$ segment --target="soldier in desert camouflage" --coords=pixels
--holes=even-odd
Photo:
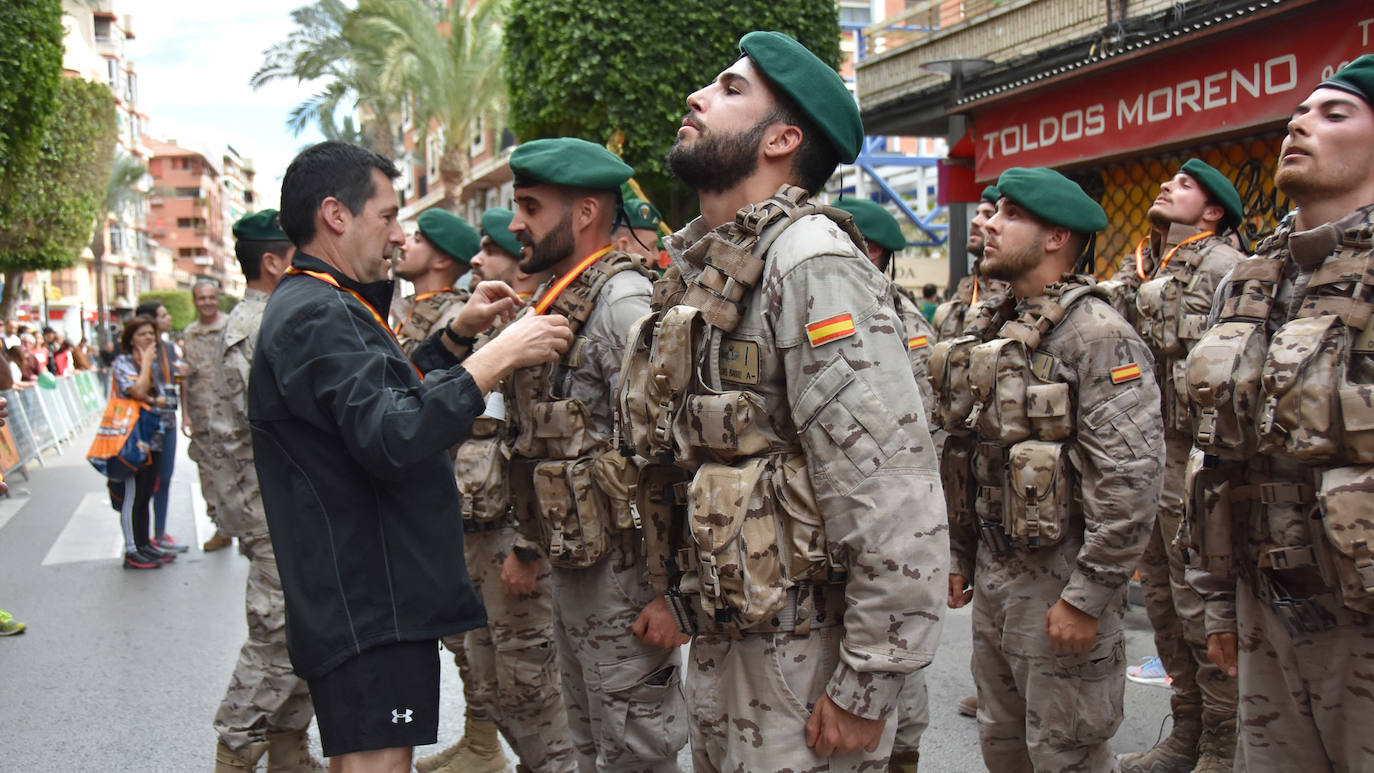
[[[1092,234],[1106,226],[1106,214],[1076,184],[1051,170],[1013,168],[1000,176],[998,212],[984,225],[987,242],[982,269],[987,276],[1009,282],[1017,301],[1014,318],[991,340],[973,347],[967,366],[974,399],[964,425],[977,431],[978,449],[972,474],[979,485],[973,508],[951,521],[952,567],[948,603],[956,608],[973,600],[973,671],[978,690],[978,717],[984,761],[991,772],[1114,771],[1116,765],[1108,741],[1122,721],[1125,587],[1144,548],[1160,486],[1163,450],[1159,400],[1150,351],[1120,315],[1098,296],[1092,279],[1074,274]]]
[[[1004,282],[987,277],[980,269],[985,249],[984,223],[995,213],[999,194],[995,186],[987,186],[982,193],[971,222],[966,248],[968,253],[974,258],[970,275],[962,278],[949,299],[938,306],[932,317],[932,324],[942,339],[949,339],[960,334],[964,327],[966,315],[971,306],[994,295],[1004,296],[1007,291]]]
[[[186,455],[197,464],[202,491],[206,498],[206,512],[212,523],[217,523],[218,505],[213,478],[223,464],[218,451],[208,441],[208,420],[212,398],[213,369],[219,366],[213,358],[227,317],[219,311],[219,294],[217,286],[209,280],[200,280],[192,287],[192,298],[197,311],[197,319],[186,327],[182,342],[184,370],[182,388],[184,407],[181,428],[190,438]],[[233,542],[217,529],[216,533],[203,544],[204,552],[210,552],[230,546]]]

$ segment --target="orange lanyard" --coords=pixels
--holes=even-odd
[[[377,322],[399,346],[399,341],[376,308],[359,293],[352,289],[341,286],[334,277],[326,273],[304,270],[291,266],[285,271],[286,275],[304,275],[326,283],[353,296],[357,300],[368,310]],[[415,365],[411,362],[413,368],[418,376],[423,380],[423,375]]]
[[[413,302],[409,313],[407,314],[406,319],[398,323],[394,331],[396,335],[407,325],[413,315],[415,307],[421,302],[435,296],[445,292],[452,292],[453,288],[451,286],[434,291],[418,294],[413,298]]]
[[[978,301],[978,280],[975,275],[970,304],[971,305],[975,305]]]
[[[1204,231],[1185,239],[1168,251],[1154,271],[1156,274],[1167,266],[1173,256],[1184,246],[1201,240],[1214,235],[1214,231]],[[1137,274],[1143,280],[1149,279],[1143,268],[1143,248],[1150,238],[1147,234],[1138,244],[1135,253]]]
[[[571,271],[559,278],[546,294],[542,297],[535,307],[534,314],[539,315],[544,314],[565,289],[589,267],[612,249],[612,245],[608,245],[581,260]]]

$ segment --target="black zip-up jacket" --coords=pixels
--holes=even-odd
[[[484,395],[435,334],[408,359],[390,334],[354,296],[312,276],[297,274],[285,276],[267,303],[251,368],[248,401],[256,469],[285,595],[287,643],[295,672],[308,680],[322,675],[365,650],[393,642],[432,639],[485,626],[485,612],[465,570],[459,497],[447,450],[468,436],[473,420],[484,411]],[[392,295],[392,282],[358,284],[314,256],[298,252],[292,263],[298,269],[325,273],[368,300],[385,320]]]

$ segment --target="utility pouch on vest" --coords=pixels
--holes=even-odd
[[[1192,436],[1193,428],[1190,419],[1190,409],[1188,398],[1187,364],[1185,359],[1168,360],[1161,365],[1165,376],[1162,387],[1162,411],[1165,429]]]
[[[786,585],[780,555],[777,522],[777,500],[772,495],[772,479],[776,469],[772,457],[754,457],[730,466],[712,463],[701,464],[690,485],[688,507],[688,525],[699,556],[698,576],[703,607],[720,624],[737,623],[740,628],[747,628],[771,617],[784,606]]]
[[[592,457],[591,473],[593,482],[600,493],[609,501],[609,524],[618,531],[636,527],[630,502],[633,487],[637,479],[637,471],[632,461],[614,450],[607,450]]]
[[[1027,349],[1022,342],[1008,338],[1001,338],[975,346],[971,351],[969,367],[969,383],[975,401],[965,426],[978,432],[981,437],[1008,445],[1024,440],[1030,435],[1030,422],[1026,412],[1026,392],[1029,367]]]
[[[1129,321],[1134,321],[1137,316],[1137,305],[1140,282],[1133,274],[1129,276],[1123,275],[1099,282],[1096,286],[1104,293],[1104,297],[1123,318]]]
[[[540,462],[534,466],[534,494],[549,531],[549,555],[552,565],[571,568],[584,568],[594,565],[608,554],[610,547],[611,506],[608,498],[595,485],[593,474],[594,459],[585,458]]]
[[[1137,326],[1142,336],[1157,355],[1167,357],[1177,356],[1184,353],[1184,345],[1180,337],[1184,317],[1182,305],[1185,284],[1178,275],[1159,276],[1142,284],[1138,291],[1136,300]]]
[[[952,436],[947,438],[940,459],[940,476],[944,486],[948,520],[951,525],[973,526],[974,521],[974,500],[977,490],[977,485],[973,478],[972,461],[974,442],[972,436]]]
[[[714,231],[709,233],[689,250],[691,257],[701,262],[703,271],[687,288],[681,304],[699,309],[712,326],[731,332],[738,324],[742,315],[744,302],[758,282],[764,268],[764,260],[754,255],[752,251],[732,243]]]
[[[707,338],[706,318],[701,311],[690,306],[681,305],[641,318],[631,330],[622,366],[622,383],[619,395],[622,412],[622,433],[628,421],[629,437],[622,437],[622,442],[643,458],[669,461],[686,448],[683,406],[693,385],[694,368],[701,343]]]
[[[1185,530],[1187,538],[1183,543],[1185,548],[1196,551],[1201,567],[1212,574],[1224,577],[1230,574],[1234,565],[1234,553],[1233,530],[1236,514],[1233,509],[1231,478],[1224,469],[1207,465],[1205,454],[1196,448],[1191,451],[1185,474],[1185,489],[1191,502],[1185,509],[1184,527],[1181,531],[1181,540]]]
[[[968,304],[960,299],[955,298],[943,302],[938,305],[931,318],[931,324],[940,339],[952,338],[958,335],[962,327]]]
[[[1038,441],[1023,441],[1009,448],[1004,503],[1004,527],[1008,535],[1028,549],[1053,546],[1062,540],[1070,519],[1074,486],[1067,444]]]
[[[971,352],[982,340],[978,337],[969,335],[940,341],[932,348],[929,361],[931,383],[934,393],[934,406],[932,413],[937,425],[953,435],[966,435],[972,432],[964,423],[972,410],[975,400],[973,392],[969,388],[969,364]]]
[[[711,449],[723,461],[759,454],[768,449],[770,443],[762,428],[767,421],[763,399],[756,393],[744,391],[729,391],[718,394],[690,395],[686,402],[686,433],[688,442],[691,446]]]
[[[506,404],[510,406],[533,405],[538,403],[551,366],[546,365],[541,367],[518,369],[511,374],[507,388]],[[513,416],[517,424],[517,432],[511,442],[513,455],[529,458],[539,458],[547,455],[543,437],[535,434],[536,426],[532,416],[523,416],[515,412]]]
[[[455,474],[461,502],[463,517],[481,522],[493,521],[505,515],[510,501],[506,452],[498,432],[476,437],[478,423],[474,423],[474,437],[459,445],[454,464]],[[501,422],[482,416],[477,422],[489,421],[499,425]]]
[[[1187,359],[1187,392],[1197,446],[1205,452],[1226,459],[1242,459],[1253,455],[1256,447],[1255,418],[1259,410],[1261,372],[1264,364],[1267,338],[1263,322],[1231,321],[1218,324],[1209,330],[1191,351]]]
[[[675,589],[682,573],[696,570],[695,549],[684,550],[681,543],[685,534],[687,493],[690,477],[686,470],[676,465],[664,464],[652,464],[639,469],[634,493],[649,581],[656,593],[666,593],[671,588]]]
[[[569,398],[555,401],[535,403],[531,408],[531,414],[526,420],[531,434],[544,448],[543,458],[558,459],[570,459],[586,455],[598,446],[599,442],[592,433],[592,421],[580,400]],[[522,436],[525,430],[522,426]]]
[[[1026,411],[1029,422],[1031,436],[1039,440],[1048,441],[1065,440],[1073,434],[1075,427],[1071,390],[1068,384],[1063,382],[1027,385],[1025,394]]]
[[[1351,356],[1352,332],[1334,315],[1292,319],[1276,333],[1269,348],[1262,375],[1263,401],[1259,421],[1259,449],[1263,454],[1280,451],[1300,461],[1316,464],[1349,463],[1374,463],[1374,385],[1355,385],[1346,380],[1346,368]]]
[[[1336,589],[1343,605],[1362,614],[1374,614],[1374,506],[1374,464],[1327,469],[1321,472],[1317,495],[1326,541],[1333,550],[1328,559],[1338,584]]]

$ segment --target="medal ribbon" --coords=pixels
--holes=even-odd
[[[1214,235],[1214,231],[1204,231],[1187,238],[1167,252],[1153,273],[1158,273],[1166,266],[1174,255],[1184,246],[1201,240]],[[1145,273],[1143,267],[1143,248],[1150,238],[1147,234],[1138,244],[1135,253],[1137,274],[1143,280],[1148,281],[1149,277]]]
[[[612,245],[609,244],[581,260],[571,271],[559,278],[546,294],[542,297],[535,307],[534,315],[543,315],[547,310],[568,286],[575,280],[588,268],[612,249]]]
[[[362,304],[370,312],[374,319],[388,334],[395,341],[400,345],[394,333],[376,308],[359,293],[352,289],[341,286],[334,277],[326,273],[299,269],[292,265],[286,270],[286,275],[304,275],[323,282],[351,295]],[[415,365],[411,362],[412,367],[418,376],[423,380],[423,375]]]

